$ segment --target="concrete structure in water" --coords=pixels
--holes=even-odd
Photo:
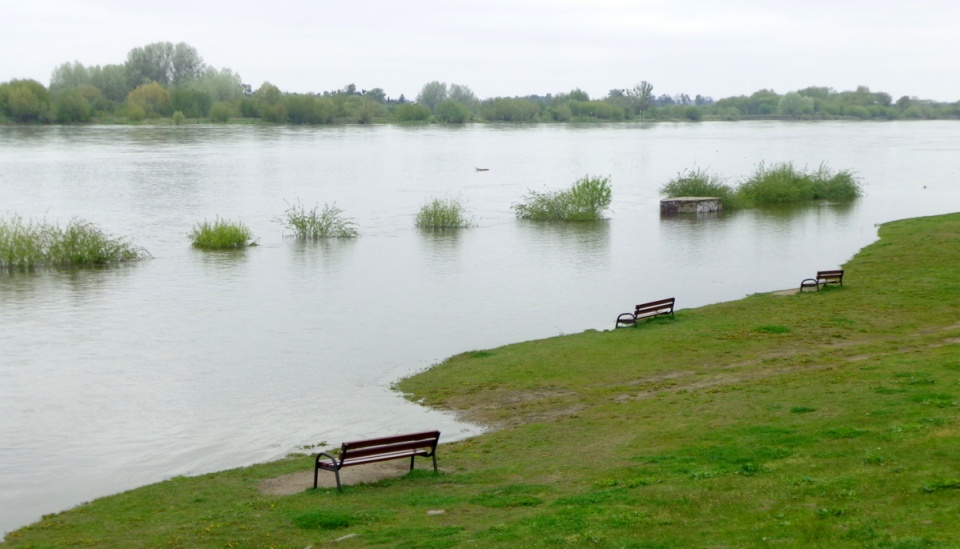
[[[718,197],[674,197],[661,200],[660,209],[660,214],[672,214],[693,213],[697,214],[718,212],[722,211],[722,199]]]

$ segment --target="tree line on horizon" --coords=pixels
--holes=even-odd
[[[266,81],[255,90],[231,69],[208,66],[194,48],[185,43],[158,42],[131,49],[124,64],[85,66],[77,60],[54,68],[48,87],[29,78],[0,83],[0,122],[31,123],[137,122],[149,119],[172,119],[175,124],[189,120],[307,124],[408,122],[460,124],[470,122],[512,122],[529,123],[587,121],[734,120],[764,118],[809,119],[933,119],[960,118],[960,102],[946,103],[905,96],[895,100],[888,94],[860,86],[856,90],[838,92],[831,88],[814,86],[782,94],[764,88],[751,94],[718,99],[700,95],[654,95],[653,85],[645,81],[628,88],[610,90],[604,98],[592,98],[581,89],[554,94],[479,99],[467,85],[433,81],[424,85],[415,100],[388,97],[383,88],[359,89],[352,83],[343,88],[319,93],[290,93]]]

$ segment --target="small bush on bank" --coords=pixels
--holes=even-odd
[[[308,211],[299,201],[286,210],[284,217],[277,219],[283,226],[294,233],[294,237],[298,239],[310,240],[326,238],[348,238],[358,236],[358,232],[353,221],[343,216],[343,210],[334,205],[325,205],[321,211],[318,204]]]
[[[144,259],[150,257],[149,252],[121,238],[110,237],[94,224],[78,219],[71,220],[65,229],[44,222],[25,221],[17,215],[0,221],[0,268],[12,270],[29,270],[39,267],[72,267],[97,266]]]
[[[432,229],[461,228],[469,227],[472,223],[466,216],[464,207],[458,199],[452,198],[434,198],[433,200],[423,205],[416,216],[415,223],[417,227]]]
[[[539,220],[588,221],[601,219],[604,211],[609,208],[612,198],[612,190],[609,183],[609,177],[596,177],[586,176],[578,180],[569,190],[539,192],[530,190],[525,201],[513,206],[516,216],[521,219]]]
[[[212,250],[237,249],[256,244],[252,240],[252,231],[242,222],[232,222],[218,218],[212,223],[206,220],[196,225],[188,235],[191,239],[193,246],[200,249]]]

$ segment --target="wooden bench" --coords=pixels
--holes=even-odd
[[[636,305],[634,312],[620,314],[617,319],[616,328],[622,325],[636,325],[639,320],[651,318],[658,316],[667,315],[674,317],[674,310],[675,298],[669,298],[660,300]]]
[[[844,270],[840,269],[838,270],[830,270],[818,271],[816,278],[812,278],[804,279],[801,283],[800,292],[807,288],[815,288],[819,291],[821,285],[832,284],[837,284],[842,285]]]
[[[334,472],[336,476],[337,490],[342,491],[339,470],[351,466],[397,459],[410,458],[410,470],[414,469],[414,458],[419,457],[432,457],[434,470],[437,471],[436,450],[440,434],[439,430],[418,433],[347,442],[342,443],[338,457],[323,451],[317,454],[315,463],[314,490],[318,484],[318,474],[321,469]]]

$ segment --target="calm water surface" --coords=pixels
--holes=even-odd
[[[447,441],[477,434],[482,429],[409,403],[389,389],[392,382],[458,352],[591,329],[607,329],[635,303],[676,295],[678,308],[687,308],[793,286],[819,269],[836,268],[876,237],[876,223],[960,210],[960,124],[955,122],[839,123],[740,123],[670,125],[277,128],[271,127],[0,127],[0,214],[64,223],[78,216],[145,247],[155,258],[133,266],[76,272],[0,273],[0,526],[3,533],[89,499],[179,475],[197,474],[276,458],[306,445],[438,427]],[[716,217],[660,219],[657,188],[680,171],[700,166],[735,180],[750,173],[759,161],[855,170],[865,183],[866,196],[852,205],[820,204],[792,211],[748,211]],[[564,188],[585,174],[610,175],[615,195],[609,220],[598,224],[546,225],[517,221],[509,208],[529,190]],[[276,219],[297,198],[307,205],[335,203],[359,224],[360,239],[305,244],[286,237]],[[205,253],[192,249],[186,235],[196,222],[218,216],[246,222],[261,245],[239,253]],[[477,222],[473,229],[435,234],[415,229],[412,219],[424,201],[439,196],[459,197]]]

